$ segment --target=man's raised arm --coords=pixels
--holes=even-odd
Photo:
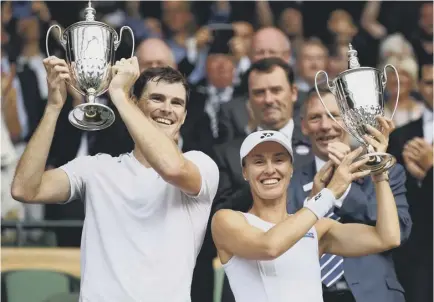
[[[131,136],[141,152],[147,163],[166,181],[178,187],[187,194],[196,195],[200,192],[202,185],[202,177],[198,166],[184,156],[172,138],[169,137],[165,132],[154,125],[150,118],[146,116],[134,102],[129,98],[129,92],[139,76],[139,70],[137,57],[126,60],[122,60],[113,67],[114,76],[110,85],[109,91],[112,100],[119,112],[121,117],[125,123]],[[157,97],[164,98],[163,94]],[[162,102],[165,100],[154,100]]]
[[[70,80],[69,71],[65,61],[52,56],[44,59],[43,63],[47,71],[47,81],[49,89],[48,100],[43,117],[28,144],[18,164],[11,188],[12,197],[19,201],[29,203],[56,203],[68,200],[70,192],[70,186],[68,177],[65,172],[59,169],[45,171],[46,162],[52,141],[57,121],[61,110],[65,102],[67,94],[65,80]]]

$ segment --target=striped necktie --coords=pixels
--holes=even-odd
[[[343,260],[343,256],[334,255],[325,253],[321,256],[320,260],[321,274],[321,279],[323,284],[327,287],[329,287],[336,283],[343,275],[344,273]],[[333,209],[328,213],[327,217],[339,221],[340,217],[334,213]]]
[[[208,115],[210,119],[210,127],[212,134],[214,138],[218,138],[219,135],[218,114],[220,110],[221,100],[221,93],[217,90],[216,93],[210,96],[207,101],[205,107],[205,111]]]

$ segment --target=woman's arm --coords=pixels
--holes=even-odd
[[[329,219],[319,222],[317,228],[319,235],[322,236],[321,242],[324,252],[349,257],[355,257],[382,252],[400,246],[400,230],[398,214],[395,200],[389,185],[387,173],[383,173],[372,177],[376,192],[377,202],[377,222],[375,227],[367,225],[353,223],[345,224]]]

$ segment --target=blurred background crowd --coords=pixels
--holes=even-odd
[[[350,42],[357,51],[361,65],[381,69],[388,64],[394,65],[399,73],[400,90],[393,72],[387,72],[388,81],[385,90],[385,116],[390,116],[399,96],[398,108],[393,118],[398,130],[417,122],[432,123],[433,82],[433,2],[399,1],[340,2],[312,1],[242,1],[238,2],[220,1],[93,1],[97,14],[96,20],[107,23],[117,31],[124,25],[130,26],[134,32],[135,48],[141,71],[151,67],[168,65],[178,69],[188,78],[191,88],[187,117],[178,142],[183,151],[201,150],[215,159],[221,171],[220,184],[215,204],[224,204],[232,194],[246,184],[231,173],[232,165],[238,165],[238,152],[229,152],[235,141],[241,139],[262,124],[258,97],[249,100],[246,73],[251,64],[264,58],[277,57],[289,64],[294,72],[293,82],[299,91],[294,105],[285,99],[277,100],[274,106],[280,106],[282,117],[287,121],[294,120],[294,130],[300,127],[300,112],[304,100],[314,85],[315,74],[320,70],[325,70],[331,79],[348,68],[347,50]],[[42,61],[47,55],[45,44],[47,29],[56,23],[64,29],[76,22],[84,20],[84,10],[88,2],[78,1],[1,1],[1,105],[1,163],[2,167],[1,206],[2,222],[9,221],[31,222],[83,220],[85,216],[83,203],[74,202],[63,205],[24,205],[13,200],[10,193],[10,185],[17,162],[42,116],[47,99],[46,73]],[[75,128],[68,122],[68,112],[85,99],[70,88],[68,98],[60,116],[46,169],[58,167],[79,156],[106,153],[115,156],[133,150],[133,142],[118,114],[114,125],[102,131],[86,132]],[[62,227],[48,229],[38,228],[25,232],[25,237],[18,240],[16,231],[2,227],[2,246],[15,246],[19,240],[22,246],[80,247],[81,227]],[[212,301],[213,282],[212,260],[217,256],[208,232],[198,260],[192,287],[192,301]],[[414,225],[420,223],[432,228],[432,196],[409,196],[410,192],[407,197]],[[65,52],[59,41],[59,32],[52,30],[48,40],[49,53],[65,59]],[[132,39],[125,31],[116,54],[117,59],[131,57]],[[311,149],[309,139],[300,134],[295,143],[298,154],[309,154]],[[431,261],[426,263],[432,276],[432,230],[426,234]],[[405,166],[409,178],[422,178],[411,167]],[[107,95],[102,95],[97,101],[107,104],[117,113]],[[410,186],[420,187],[420,182],[407,182],[407,191],[414,192]],[[403,144],[390,151],[399,157]],[[432,126],[430,135],[424,134],[432,147]],[[414,137],[403,135],[408,141]]]

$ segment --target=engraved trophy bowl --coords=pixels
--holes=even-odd
[[[395,164],[396,160],[391,154],[382,152],[375,152],[374,148],[362,138],[365,134],[370,135],[367,130],[365,125],[370,125],[381,131],[381,127],[375,116],[384,116],[384,91],[387,81],[386,69],[391,68],[395,71],[398,82],[398,95],[399,97],[399,80],[398,73],[395,67],[389,64],[384,67],[383,71],[369,67],[360,67],[357,56],[357,52],[349,43],[348,59],[349,57],[349,69],[340,73],[335,79],[330,82],[326,71],[318,71],[315,77],[315,87],[320,100],[330,117],[336,122],[347,132],[353,136],[358,142],[364,146],[366,150],[366,154],[360,156],[359,160],[369,157],[369,161],[359,169],[362,170],[368,170],[372,173],[378,173],[387,170]],[[318,78],[321,74],[325,74],[327,87],[335,97],[337,102],[342,119],[343,125],[334,118],[323,101],[318,89]],[[394,109],[391,118],[394,116],[398,103],[398,97],[397,97]]]
[[[71,80],[67,82],[71,87],[86,98],[85,102],[77,106],[70,112],[68,117],[71,124],[80,129],[90,131],[101,130],[107,128],[114,122],[115,118],[113,110],[107,106],[103,104],[95,102],[96,98],[107,91],[112,77],[111,72],[111,68],[115,61],[115,52],[119,46],[122,39],[122,34],[125,29],[130,31],[132,38],[132,57],[134,49],[134,37],[132,29],[126,25],[121,28],[119,37],[115,30],[105,23],[95,21],[95,9],[91,7],[90,0],[88,6],[85,10],[85,21],[81,21],[73,24],[66,28],[62,34],[61,28],[57,25],[52,25],[48,30],[46,37],[46,47],[47,55],[50,56],[48,46],[48,39],[50,32],[53,28],[57,28],[59,32],[60,42],[66,53],[66,62],[70,70]]]

